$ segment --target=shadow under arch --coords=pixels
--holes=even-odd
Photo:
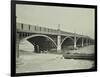
[[[38,34],[33,34],[35,35],[31,35],[29,36],[24,38],[23,40],[26,40],[29,41],[32,45],[33,43],[34,49],[33,53],[34,52],[39,53],[43,52],[52,51],[50,50],[55,49],[56,51],[57,46],[55,41],[50,37],[46,35]]]
[[[38,34],[34,34],[36,35],[31,35],[23,39],[24,40],[30,39],[31,38],[40,36],[43,37],[47,38],[51,41],[52,41],[55,46],[57,47],[56,43],[55,42],[52,38],[46,35]]]
[[[76,44],[77,42],[77,41],[81,39],[86,39],[83,37],[78,37],[76,40]]]
[[[88,40],[91,40],[88,38],[84,37],[80,37],[76,40],[76,44],[80,45],[79,44],[81,45],[78,47],[82,47],[82,42],[84,47],[85,46],[88,45]]]
[[[74,39],[70,36],[66,36],[68,37],[65,37],[61,43],[61,47],[62,45],[66,39],[71,39],[74,43]]]
[[[76,43],[77,47],[82,47],[82,39],[83,41],[84,37],[79,37],[76,39]]]
[[[74,41],[73,37],[68,36],[66,37],[65,37],[61,43],[61,47],[63,51],[73,49],[74,45]]]

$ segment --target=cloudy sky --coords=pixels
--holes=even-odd
[[[55,29],[57,29],[59,24],[60,24],[60,29],[67,32],[74,32],[80,34],[87,35],[93,38],[94,38],[94,22],[95,24],[94,19],[94,9],[83,8],[79,8],[65,7],[48,6],[32,5],[27,5],[17,4],[16,6],[16,10],[17,22],[25,23],[27,24],[36,25],[40,26],[47,27]]]

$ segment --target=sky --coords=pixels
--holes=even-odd
[[[94,16],[95,16],[94,9],[86,8],[81,8],[67,7],[63,7],[51,6],[47,6],[33,5],[17,4],[16,6],[16,10],[17,22],[33,25],[36,25],[49,28],[54,29],[58,29],[58,25],[60,25],[60,29],[63,31],[70,32],[74,32],[79,34],[86,35],[92,38],[94,38],[94,31],[95,33],[94,28],[95,23],[94,20],[95,19]]]

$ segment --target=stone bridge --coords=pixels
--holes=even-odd
[[[40,53],[40,51],[44,51],[44,50],[48,51],[52,51],[55,50],[59,53],[61,53],[61,50],[72,49],[77,49],[78,47],[82,47],[87,46],[93,44],[94,44],[94,40],[91,38],[87,36],[74,33],[73,33],[62,31],[58,28],[59,29],[52,29],[44,27],[41,27],[37,25],[32,25],[21,23],[16,23],[16,29],[17,27],[16,31],[17,29],[16,34],[16,45],[17,57],[18,55],[19,50],[19,46],[18,46],[20,41],[24,39],[30,41],[28,42],[32,43],[35,48],[35,51],[34,52]]]

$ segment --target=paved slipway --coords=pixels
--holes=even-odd
[[[25,54],[23,51],[23,55],[21,52],[20,54],[21,64],[17,65],[16,71],[17,73],[32,72],[37,72],[50,71],[69,70],[84,69],[88,69],[92,67],[94,62],[93,61],[85,60],[80,60],[76,59],[78,60],[70,59],[64,59],[62,55],[61,54],[57,54],[43,53],[38,54],[30,52],[29,51],[27,55],[25,51]],[[83,50],[87,50],[88,48],[88,50],[94,47],[92,46],[87,46],[89,47],[85,47],[81,49],[79,49],[80,53],[82,49],[83,52]]]

